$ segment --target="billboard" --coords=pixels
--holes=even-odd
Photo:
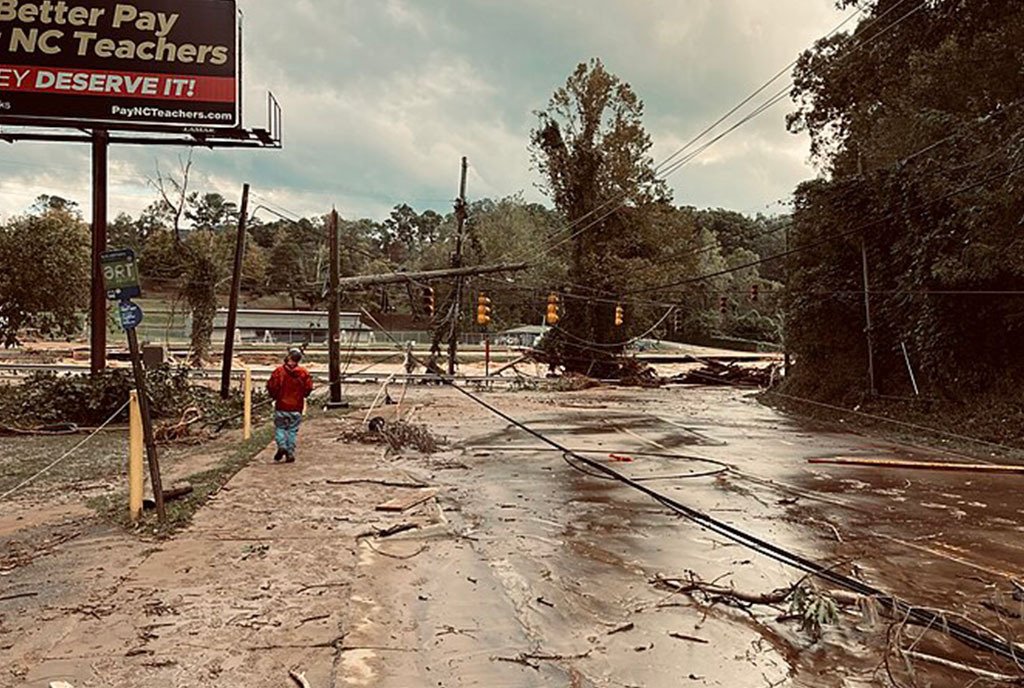
[[[0,0],[0,124],[34,124],[58,126],[129,128],[165,131],[192,131],[240,127],[240,42],[236,0]]]

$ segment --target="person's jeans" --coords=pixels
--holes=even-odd
[[[278,448],[286,452],[290,455],[294,455],[296,447],[297,434],[302,420],[302,414],[298,412],[293,412],[275,411],[275,438]]]

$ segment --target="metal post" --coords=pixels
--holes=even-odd
[[[222,365],[222,373],[220,394],[223,399],[227,399],[230,395],[230,389],[234,343],[237,321],[237,314],[240,292],[244,257],[250,184],[244,183],[242,191],[242,197],[239,215],[234,260],[231,290],[228,309]]]
[[[161,523],[166,523],[166,514],[160,469],[153,429],[145,378],[140,357],[137,333],[134,328],[129,328],[127,334],[132,366],[142,419],[143,434],[150,472],[151,484],[158,517]]]
[[[462,157],[460,192],[455,204],[455,210],[457,221],[456,250],[452,260],[452,268],[462,268],[462,256],[464,228],[466,217],[466,193],[468,166],[468,158]],[[454,296],[453,322],[450,331],[449,346],[448,374],[454,377],[456,364],[463,285],[463,277],[456,277]]]
[[[910,360],[908,351],[905,342],[901,341],[901,346],[914,392],[916,396],[920,396],[920,393],[915,374]]]
[[[489,334],[485,333],[484,336],[485,360],[485,378],[490,376],[491,348]]]
[[[328,335],[330,399],[328,407],[339,408],[347,407],[347,403],[343,400],[341,379],[340,330],[340,295],[339,291],[340,267],[340,258],[339,217],[335,208],[331,214],[329,225],[329,248],[330,252],[329,267],[329,331]]]
[[[868,264],[865,241],[862,237],[861,245],[864,289],[864,299],[866,318],[866,326],[865,330],[867,346],[868,360],[868,369],[870,390],[871,396],[876,396],[878,392],[876,384],[874,364],[872,326],[870,298]]]
[[[92,135],[92,262],[91,289],[90,328],[91,353],[90,357],[92,374],[97,374],[106,368],[106,329],[107,303],[102,270],[101,257],[107,246],[107,183],[109,135],[105,129],[95,129]]]

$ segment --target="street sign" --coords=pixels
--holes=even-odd
[[[127,331],[135,329],[143,320],[143,311],[138,305],[129,301],[121,301],[119,304],[119,313],[122,328]]]
[[[104,252],[101,256],[101,262],[105,288],[108,300],[124,301],[141,296],[138,268],[134,252],[130,248]]]

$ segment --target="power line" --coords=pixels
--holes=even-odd
[[[664,176],[666,178],[693,160],[713,145],[785,98],[787,93],[795,82],[791,81],[788,85],[765,101],[739,121],[681,160],[669,166]],[[909,12],[892,23],[856,45],[852,52],[848,53],[843,57],[848,57],[877,39],[903,22],[927,5],[927,0],[923,0]],[[541,252],[546,253],[577,237],[584,232],[598,225],[626,205],[620,202],[616,207],[555,244]],[[874,21],[881,21],[907,0],[900,0]],[[760,88],[757,93],[762,91],[775,80],[777,76]],[[850,20],[863,10],[860,10],[846,20]],[[618,201],[623,201],[626,197],[621,195]],[[836,31],[845,24],[845,20]],[[717,123],[710,128],[718,127]],[[682,149],[672,156],[679,154]]]
[[[795,248],[752,261],[730,268],[699,276],[628,291],[625,295],[641,294],[703,281],[711,278],[728,274],[753,267],[814,248],[837,239],[859,233],[896,217],[897,213],[891,213],[883,217],[855,228],[831,235]],[[909,212],[922,209],[939,202],[973,190],[986,185],[991,182],[1008,177],[1024,168],[1024,164],[1018,164],[1003,172],[986,178],[942,195],[929,201],[905,209],[901,212]]]

